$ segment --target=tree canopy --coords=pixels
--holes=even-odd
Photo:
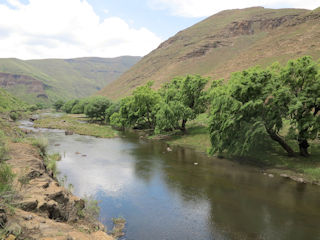
[[[286,140],[290,137],[298,142],[300,149],[300,154],[304,156],[308,155],[308,140],[317,138],[319,130],[319,98],[320,94],[319,73],[317,66],[310,57],[304,57],[294,61],[290,61],[286,67],[280,67],[280,65],[276,64],[266,70],[259,67],[251,68],[247,70],[233,74],[227,84],[224,84],[216,82],[211,94],[212,99],[210,113],[210,137],[212,145],[212,153],[226,151],[230,153],[243,155],[248,153],[268,135],[271,139],[275,141],[291,156],[295,153]],[[281,130],[283,130],[285,120],[289,120],[289,133],[286,138],[280,135]]]

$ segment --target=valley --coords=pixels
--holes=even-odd
[[[0,240],[40,239],[45,240],[126,240],[189,240],[281,240],[320,239],[320,231],[317,225],[320,215],[319,201],[320,189],[320,9],[250,7],[219,11],[170,37],[143,57],[130,56],[32,59],[0,58]],[[74,12],[81,11],[81,17],[72,17],[70,35],[49,30],[43,39],[50,38],[50,46],[54,48],[64,41],[63,50],[67,46],[78,53],[91,53],[108,46],[101,54],[113,56],[115,52],[140,52],[153,41],[158,44],[160,38],[136,21],[113,16],[114,10],[93,8],[88,1],[83,1]],[[9,11],[28,11],[28,4],[12,1]],[[181,11],[166,12],[171,22],[194,17],[178,16]],[[25,34],[24,44],[37,44],[30,40],[39,34],[31,31]],[[160,12],[165,12],[165,4],[158,9],[149,4],[154,13],[150,22],[154,21]],[[73,28],[82,16],[91,20]],[[0,41],[7,36],[0,23]],[[0,2],[0,13],[6,8]],[[38,44],[30,53],[40,50]],[[97,9],[105,15],[95,15]],[[87,28],[85,35],[79,33]],[[89,12],[82,14],[88,6]]]

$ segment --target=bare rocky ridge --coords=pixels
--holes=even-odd
[[[73,195],[58,183],[46,170],[42,160],[35,148],[27,144],[19,143],[13,143],[9,145],[11,158],[7,163],[11,165],[16,176],[26,176],[28,179],[28,183],[22,186],[18,181],[14,184],[19,195],[12,204],[18,206],[13,215],[0,209],[0,224],[5,225],[6,229],[14,235],[18,235],[17,239],[59,239],[63,240],[80,239],[91,239],[112,240],[113,238],[105,233],[105,228],[100,222],[88,222],[80,217],[76,214],[83,209],[85,205],[84,201]]]
[[[198,74],[215,78],[223,78],[228,79],[232,72],[239,71],[255,65],[267,66],[277,60],[283,64],[290,59],[306,55],[311,55],[316,59],[320,57],[320,44],[318,40],[320,36],[320,9],[312,11],[301,9],[267,9],[260,7],[222,11],[185,30],[181,31],[161,44],[159,47],[143,58],[135,65],[116,80],[98,93],[113,99],[118,99],[131,93],[134,88],[143,84],[153,79],[155,88],[159,88],[164,83],[171,80],[175,75]]]

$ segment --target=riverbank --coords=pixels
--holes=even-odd
[[[103,138],[110,138],[118,136],[118,132],[109,126],[96,124],[97,123],[88,123],[86,118],[82,115],[70,114],[64,114],[63,116],[57,117],[44,116],[34,122],[34,127],[39,128],[60,129],[65,130],[71,133],[76,133],[82,135],[86,135]]]
[[[278,175],[285,178],[289,178],[295,181],[315,184],[320,185],[320,140],[315,140],[310,142],[310,156],[306,158],[301,156],[297,153],[294,157],[288,157],[284,151],[273,142],[266,138],[266,145],[252,153],[249,157],[232,157],[224,155],[220,157],[228,158],[233,161],[238,161],[259,167],[262,173],[268,176]],[[209,121],[206,115],[202,114],[196,119],[187,123],[187,134],[182,134],[178,133],[175,135],[169,137],[164,137],[166,142],[171,145],[176,145],[193,148],[194,150],[205,153],[209,152],[211,146],[208,129]],[[293,149],[298,152],[297,148]]]
[[[288,157],[285,152],[267,138],[265,148],[257,149],[251,156],[238,158],[224,155],[225,156],[218,156],[221,157],[251,165],[256,166],[261,173],[271,177],[274,175],[278,175],[298,182],[315,184],[320,185],[320,143],[318,139],[310,143],[311,147],[310,148],[311,156],[307,158],[299,156],[298,154],[294,157]],[[211,146],[208,129],[209,121],[206,114],[201,114],[194,120],[187,123],[187,132],[183,134],[179,131],[169,135],[162,135],[150,136],[147,138],[154,140],[162,140],[173,146],[179,146],[191,148],[198,152],[208,154]],[[55,118],[46,117],[35,122],[35,127],[54,128],[69,130],[75,130],[76,134],[81,131],[86,133],[83,135],[98,136],[103,136],[103,134],[97,134],[111,131],[115,131],[115,136],[117,132],[108,126],[95,124],[85,122],[86,118],[82,115],[76,115],[70,114]],[[113,134],[108,134],[106,135],[110,136]]]
[[[113,238],[106,233],[103,225],[96,220],[87,217],[85,213],[86,209],[86,205],[85,201],[75,196],[68,190],[58,182],[52,173],[44,163],[43,151],[31,144],[32,141],[19,129],[15,123],[6,121],[6,119],[1,119],[0,123],[1,129],[4,133],[6,158],[1,160],[1,166],[8,166],[6,174],[11,176],[13,182],[9,183],[5,191],[3,191],[0,197],[0,239],[89,239],[101,239],[112,240]]]

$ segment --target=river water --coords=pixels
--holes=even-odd
[[[72,183],[74,187],[74,194],[81,197],[90,195],[99,200],[100,211],[100,219],[110,230],[112,226],[111,217],[123,217],[127,220],[125,240],[222,240],[261,239],[276,240],[280,239],[297,240],[307,240],[320,239],[320,187],[298,183],[278,177],[270,178],[249,167],[243,166],[230,161],[212,158],[185,148],[175,147],[169,152],[165,143],[157,141],[148,141],[140,139],[134,135],[127,135],[120,138],[106,139],[77,135],[65,136],[64,131],[40,129],[38,134],[46,136],[49,140],[49,152],[59,152],[62,156],[62,160],[57,164],[61,176],[66,176],[68,183]],[[22,122],[23,126],[33,129],[29,122]]]

